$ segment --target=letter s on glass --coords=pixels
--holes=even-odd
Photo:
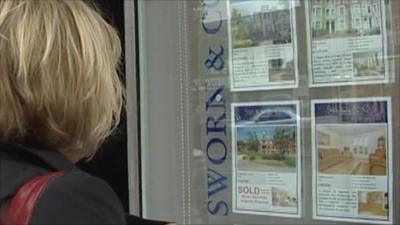
[[[213,201],[209,201],[208,204],[208,211],[213,215],[224,215],[224,216],[228,215],[229,211],[229,209],[228,204],[224,201],[219,201],[213,206],[212,207]],[[222,214],[218,213],[225,208],[225,212]]]

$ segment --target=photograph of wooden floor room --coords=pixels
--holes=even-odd
[[[318,162],[318,169],[319,173],[327,174],[348,175],[360,175],[383,176],[387,175],[387,162],[386,158],[387,152],[387,129],[386,124],[324,124],[322,125],[317,125],[316,134],[316,142],[318,154],[317,158]]]

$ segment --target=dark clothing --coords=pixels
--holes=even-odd
[[[30,221],[31,225],[40,225],[44,224],[59,225],[89,224],[93,225],[106,224],[112,224],[119,225],[126,224],[126,218],[119,200],[113,191],[104,181],[84,173],[67,160],[58,152],[49,150],[42,150],[39,148],[30,148],[15,144],[8,144],[0,143],[0,206],[11,200],[16,191],[27,181],[34,177],[39,176],[52,171],[63,171],[64,175],[56,178],[49,184],[37,202]],[[129,224],[152,225],[158,225],[158,223],[143,220],[139,218],[133,217],[135,222]]]

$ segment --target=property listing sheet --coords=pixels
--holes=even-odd
[[[385,5],[384,0],[339,0],[331,1],[322,0],[318,1],[305,1],[306,5],[306,9],[308,32],[308,47],[310,75],[310,86],[328,86],[361,84],[384,83],[389,81],[388,73],[387,54],[386,26]]]
[[[299,102],[257,102],[255,103],[232,103],[232,120],[233,172],[233,211],[237,213],[269,215],[288,217],[301,217],[301,159],[299,115]]]
[[[270,0],[266,1],[254,0],[227,0],[228,13],[230,14],[228,22],[228,36],[229,40],[231,61],[230,65],[231,87],[233,91],[265,90],[269,89],[286,88],[291,88],[296,87],[298,83],[297,56],[297,40],[295,18],[295,14],[296,0]]]
[[[390,223],[392,219],[392,133],[391,110],[391,99],[387,97],[372,98],[317,100],[312,100],[312,130],[313,164],[313,196],[314,218],[318,219],[359,222],[366,223]]]

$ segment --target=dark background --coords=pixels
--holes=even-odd
[[[106,141],[93,160],[89,162],[82,162],[78,165],[85,171],[104,180],[112,187],[119,197],[126,211],[128,211],[129,205],[128,177],[127,166],[127,140],[126,117],[126,113],[123,113],[118,131]],[[101,10],[105,19],[115,26],[118,30],[120,35],[122,47],[123,47],[123,53],[125,49],[124,42],[124,15],[123,0],[92,0]],[[123,58],[120,70],[121,72],[121,79],[125,84],[125,64]]]

